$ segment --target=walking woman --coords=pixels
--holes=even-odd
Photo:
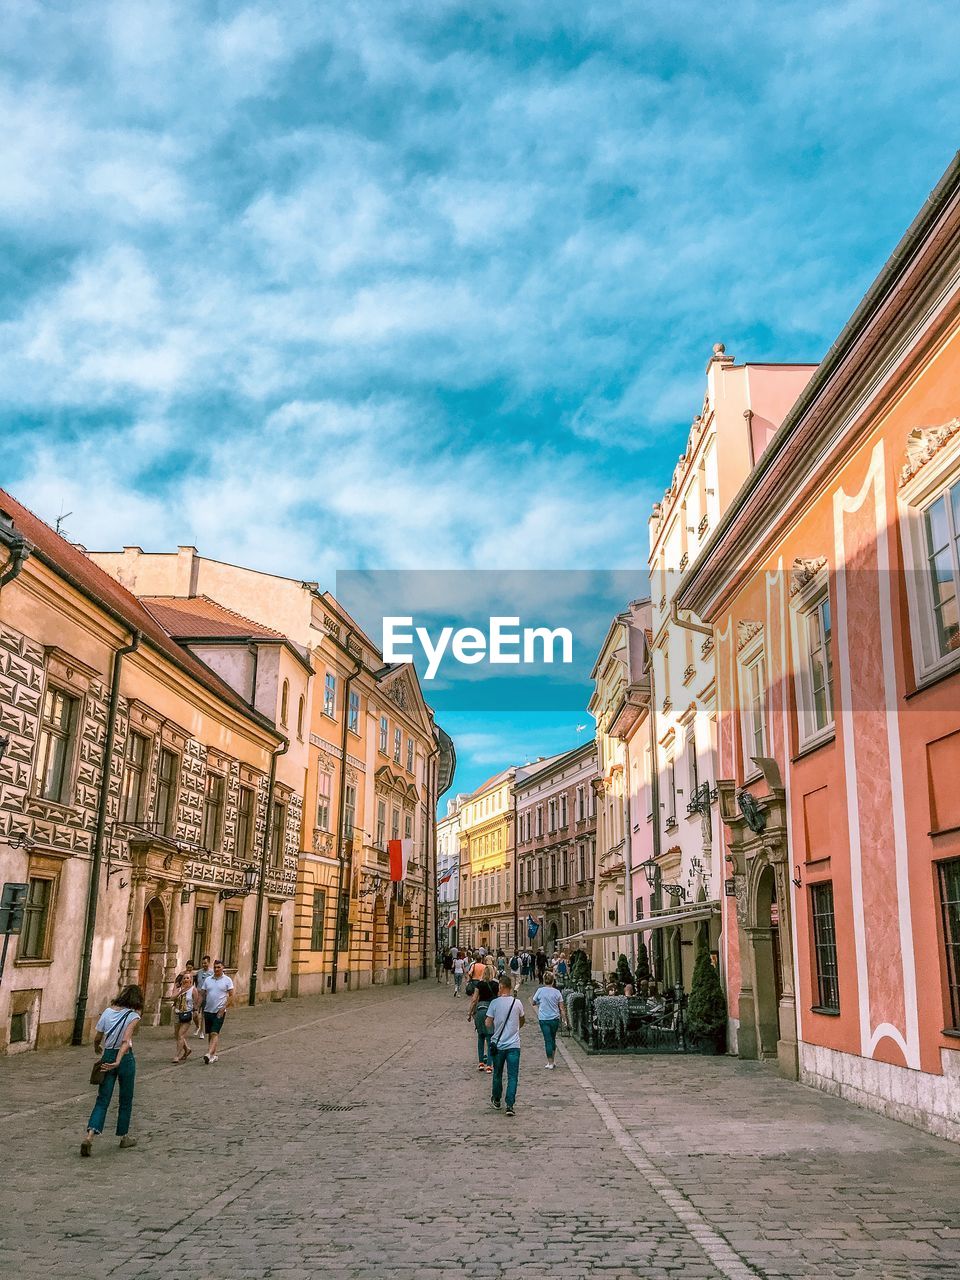
[[[136,1146],[137,1140],[129,1135],[136,1069],[132,1042],[143,1008],[143,993],[138,985],[129,985],[123,989],[102,1014],[96,1025],[94,1048],[100,1059],[101,1072],[97,1097],[80,1150],[82,1157],[92,1156],[93,1139],[102,1133],[115,1084],[119,1081],[119,1106],[116,1131],[122,1149]]]
[[[179,1063],[184,1061],[193,1053],[186,1041],[193,1017],[195,988],[192,964],[188,963],[182,973],[177,977],[173,989],[173,1017],[176,1051],[172,1062]]]
[[[565,1025],[567,1021],[566,1010],[562,995],[556,986],[556,979],[553,972],[547,971],[543,978],[543,985],[539,987],[533,998],[533,1004],[537,1008],[540,1029],[543,1036],[547,1061],[546,1069],[555,1069],[556,1039],[562,1021]]]

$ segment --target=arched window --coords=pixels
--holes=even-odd
[[[282,725],[286,726],[288,722],[289,684],[288,680],[284,680],[282,686],[280,716]]]
[[[298,737],[303,738],[303,726],[305,705],[303,697],[301,695],[298,705],[298,716],[297,729]]]

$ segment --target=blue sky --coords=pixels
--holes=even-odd
[[[69,510],[68,533],[90,547],[198,545],[205,553],[332,584],[336,570],[355,568],[631,568],[644,561],[649,504],[664,488],[702,395],[704,363],[715,340],[740,359],[819,359],[948,162],[960,136],[955,52],[960,44],[960,9],[950,4],[840,3],[796,5],[577,2],[405,3],[51,3],[0,2],[6,56],[0,77],[0,481],[47,519]],[[575,727],[508,716],[457,723],[464,787],[508,761],[575,742]]]

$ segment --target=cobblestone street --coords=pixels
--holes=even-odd
[[[809,1277],[933,1278],[960,1274],[960,1152],[953,1146],[778,1078],[759,1066],[725,1059],[591,1058],[566,1043],[558,1070],[546,1073],[537,1027],[526,1026],[517,1118],[511,1120],[489,1107],[489,1077],[478,1075],[465,1005],[431,983],[237,1010],[230,1016],[220,1062],[205,1068],[199,1050],[184,1067],[170,1066],[172,1039],[167,1029],[140,1033],[134,1126],[139,1148],[119,1151],[109,1127],[90,1161],[77,1152],[94,1092],[86,1083],[91,1051],[60,1050],[0,1060],[0,1133],[5,1149],[0,1274],[6,1276],[227,1277],[504,1278],[532,1275],[578,1277]]]

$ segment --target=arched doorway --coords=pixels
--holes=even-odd
[[[166,916],[162,901],[154,896],[145,907],[141,924],[138,982],[144,995],[144,1018],[151,1023],[157,1021],[163,990],[164,969],[166,960]]]
[[[551,921],[548,927],[547,936],[547,944],[548,942],[547,952],[548,956],[553,954],[556,949],[559,936],[559,932],[558,927],[555,921]]]

